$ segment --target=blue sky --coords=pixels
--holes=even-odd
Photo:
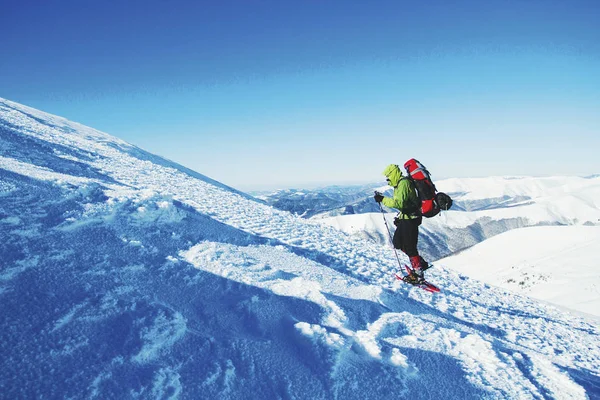
[[[456,176],[600,174],[600,23],[600,1],[294,1],[37,1],[3,2],[0,23],[2,46],[0,62],[0,96],[94,127],[187,166],[220,181],[241,189],[377,181],[386,165],[417,157],[439,178]]]

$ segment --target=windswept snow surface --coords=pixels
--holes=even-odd
[[[268,206],[226,186],[90,128],[0,99],[0,355],[0,398],[28,398],[299,398],[307,399],[470,398],[592,398],[600,396],[600,329],[596,322],[468,278],[452,270],[438,267],[428,275],[443,291],[436,296],[393,279],[396,262],[392,251]]]
[[[550,227],[546,226],[516,229],[496,236],[458,254],[441,260],[435,264],[444,265],[481,281],[582,312],[595,315],[600,317],[600,226],[562,226]]]

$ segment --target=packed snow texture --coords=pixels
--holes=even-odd
[[[427,276],[443,290],[434,295],[395,280],[396,260],[390,249],[275,209],[243,193],[93,129],[0,98],[0,338],[0,398],[231,398],[377,399],[392,398],[592,398],[600,396],[600,330],[596,321],[490,286],[441,266]]]

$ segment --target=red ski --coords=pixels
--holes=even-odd
[[[427,291],[434,293],[440,292],[440,289],[431,283],[424,280],[418,283],[414,283],[406,281],[405,279],[408,275],[401,275],[396,273],[395,275],[396,279],[400,280],[404,282],[420,288]],[[406,269],[408,274],[411,274],[412,270],[411,268],[406,265],[404,265],[405,269]]]

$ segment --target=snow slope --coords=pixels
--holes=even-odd
[[[0,398],[232,398],[379,399],[388,398],[592,398],[600,396],[600,328],[596,322],[468,278],[450,269],[436,268],[429,277],[444,290],[435,296],[392,279],[397,263],[390,249],[275,209],[201,175],[90,128],[0,98],[0,355]]]
[[[496,236],[458,254],[441,260],[435,264],[447,266],[471,277],[493,285],[508,289],[542,300],[547,301],[582,312],[600,316],[600,226],[558,226],[556,227],[535,227],[518,229]]]

